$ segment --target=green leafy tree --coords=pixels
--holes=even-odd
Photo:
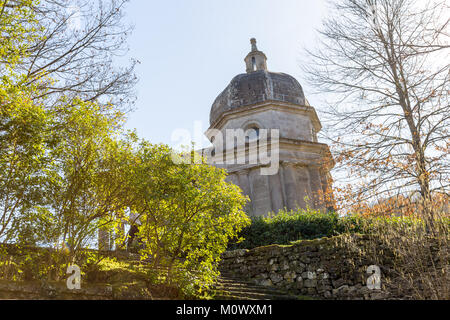
[[[48,118],[42,106],[32,100],[37,86],[24,86],[22,75],[15,73],[15,66],[24,59],[30,41],[36,38],[36,23],[32,8],[33,1],[16,1],[0,0],[0,7],[0,240],[5,241],[12,239],[17,240],[18,223],[27,210],[39,201],[40,170],[44,162],[44,145],[46,129]]]
[[[2,69],[0,71],[0,75],[5,75],[5,73],[11,71],[15,66],[23,61],[30,46],[30,42],[37,39],[36,31],[38,30],[38,23],[35,18],[33,6],[38,1],[28,0],[0,0],[0,65],[2,65]]]
[[[173,284],[188,284],[184,289],[195,289],[197,293],[212,283],[218,274],[217,267],[221,254],[226,250],[229,239],[235,237],[242,228],[249,224],[249,219],[242,209],[247,200],[238,187],[225,181],[226,172],[211,166],[202,161],[196,164],[174,161],[177,156],[171,149],[163,145],[155,145],[142,141],[136,151],[135,165],[130,168],[128,187],[133,197],[130,207],[137,214],[135,219],[139,219],[140,225],[137,237],[144,243],[140,251],[142,259],[149,259],[155,269],[160,268],[167,270],[166,282]]]
[[[115,216],[123,209],[124,190],[120,182],[121,167],[120,162],[124,154],[118,136],[122,115],[118,113],[111,113],[107,116],[99,105],[76,100],[73,104],[68,105],[63,101],[60,108],[52,110],[53,119],[52,128],[53,146],[49,151],[49,156],[52,160],[45,169],[46,179],[42,186],[45,196],[45,204],[30,212],[30,228],[37,230],[38,241],[47,244],[66,244],[73,259],[81,248],[92,246],[98,229],[113,227]]]
[[[41,170],[45,161],[44,146],[44,134],[47,123],[47,117],[43,109],[26,101],[24,95],[14,92],[13,86],[9,90],[3,86],[0,90],[0,189],[0,239],[7,241],[16,237],[18,224],[24,213],[40,200],[39,186],[42,180]]]

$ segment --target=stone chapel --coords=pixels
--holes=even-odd
[[[239,186],[251,201],[247,206],[246,210],[250,215],[257,216],[284,209],[309,208],[326,210],[333,205],[324,201],[322,195],[328,191],[332,182],[330,172],[334,164],[329,148],[326,144],[318,142],[317,134],[321,129],[321,123],[314,108],[310,106],[298,81],[288,74],[268,71],[266,55],[257,48],[256,40],[251,38],[251,52],[245,57],[246,73],[236,75],[213,103],[210,112],[210,127],[206,135],[214,145],[218,132],[225,138],[227,131],[241,129],[245,134],[241,151],[244,161],[224,162],[226,155],[236,154],[239,142],[224,143],[205,151],[211,164],[225,168],[229,174],[228,180]],[[261,168],[268,165],[259,161],[248,161],[252,154],[260,152],[261,148],[270,149],[269,154],[277,153],[277,157],[270,157],[277,160],[277,170],[262,175]],[[272,136],[265,140],[265,146],[260,145],[260,134],[264,129],[277,130],[276,144]]]

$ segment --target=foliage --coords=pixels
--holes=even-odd
[[[0,90],[1,105],[0,116],[0,165],[2,169],[0,199],[1,218],[0,236],[3,241],[14,242],[25,249],[21,262],[7,261],[3,265],[15,266],[17,271],[28,275],[21,279],[61,278],[68,263],[83,263],[83,249],[96,243],[94,238],[99,229],[109,231],[116,225],[119,236],[126,241],[126,235],[120,227],[126,220],[125,209],[129,208],[138,215],[142,224],[138,237],[143,240],[142,259],[149,258],[156,273],[170,287],[175,285],[188,293],[198,293],[214,281],[221,253],[226,249],[228,239],[235,236],[248,221],[242,208],[246,200],[236,186],[225,182],[225,172],[205,164],[175,164],[171,150],[165,146],[153,146],[144,141],[135,148],[137,137],[133,134],[123,137],[121,129],[124,116],[116,105],[94,102],[98,98],[116,93],[121,87],[125,96],[132,81],[124,87],[121,83],[130,76],[130,70],[110,79],[92,77],[93,72],[102,77],[96,68],[97,60],[92,64],[79,58],[103,41],[102,35],[108,36],[108,25],[117,27],[120,19],[118,11],[123,5],[124,1],[115,1],[99,16],[100,32],[94,23],[74,38],[93,40],[74,50],[64,51],[70,42],[65,33],[60,33],[57,26],[52,30],[31,27],[35,22],[33,14],[42,15],[42,7],[57,12],[34,1],[13,2],[1,1],[1,21],[16,25],[18,32],[24,37],[14,35],[13,30],[2,25],[2,35],[9,33],[18,40],[7,44],[1,52],[9,71],[3,74]],[[67,75],[64,70],[70,70],[80,63],[83,75],[93,81],[69,82],[62,85],[59,78],[49,79],[52,74]],[[106,66],[113,51],[121,46],[122,40],[104,48]],[[49,246],[48,255],[37,254],[28,245]],[[55,60],[47,61],[38,54],[43,50],[53,52]],[[97,87],[96,83],[107,85],[107,90]],[[38,19],[42,26],[51,21]],[[19,21],[24,21],[23,28],[19,27]],[[65,39],[60,47],[56,42]],[[17,13],[23,16],[12,16]]]
[[[47,116],[42,108],[28,103],[23,96],[6,92],[5,87],[0,87],[0,100],[2,104],[0,111],[0,227],[0,239],[7,240],[13,238],[17,233],[17,222],[34,204],[38,203],[41,196],[39,188],[42,180],[42,170],[44,159],[44,136],[47,123]]]
[[[362,226],[363,231],[367,236],[365,242],[365,249],[361,254],[383,268],[383,252],[391,252],[392,267],[387,271],[400,281],[394,284],[386,283],[392,292],[398,291],[407,292],[404,298],[421,299],[431,299],[448,300],[450,296],[450,272],[448,264],[450,260],[449,252],[450,242],[450,220],[448,214],[438,211],[434,213],[432,222],[433,228],[430,233],[429,222],[425,223],[420,213],[416,213],[414,217],[404,218],[396,218],[393,223],[389,219],[379,218],[369,221],[364,218]],[[354,250],[361,250],[358,244],[350,242]],[[429,209],[435,211],[435,207]]]
[[[413,226],[423,222],[416,216],[399,217],[393,216],[366,216],[358,214],[351,214],[344,216],[340,216],[335,212],[325,213],[321,211],[298,209],[289,211],[281,210],[276,214],[272,213],[265,217],[253,217],[251,225],[243,229],[239,236],[244,241],[234,241],[230,244],[229,249],[250,249],[261,246],[265,246],[273,244],[287,245],[298,240],[308,240],[325,237],[330,237],[346,233],[368,233],[375,232],[376,228],[381,223],[392,225]],[[443,219],[449,223],[450,219]]]
[[[43,192],[43,203],[28,211],[28,218],[23,229],[28,233],[22,237],[29,239],[34,238],[32,242],[55,245],[66,244],[71,254],[75,256],[77,250],[88,246],[99,228],[112,228],[115,216],[123,210],[123,203],[124,191],[121,187],[121,145],[118,139],[117,125],[121,120],[121,115],[116,113],[105,115],[101,106],[93,103],[87,103],[76,99],[72,104],[63,103],[61,107],[51,110],[53,120],[51,124],[52,140],[52,148],[47,150],[50,160],[44,169],[45,177],[45,182],[40,185]]]
[[[312,87],[322,94],[330,93],[322,110],[326,137],[330,143],[337,163],[335,177],[339,175],[340,185],[343,190],[335,189],[340,207],[348,210],[351,205],[364,207],[375,199],[387,199],[401,195],[410,198],[419,198],[424,214],[429,216],[432,200],[437,192],[448,195],[449,187],[449,168],[448,163],[450,118],[448,63],[448,5],[445,1],[381,0],[339,0],[334,1],[320,31],[321,38],[318,47],[308,51],[310,59],[304,66]]]
[[[30,247],[22,245],[0,245],[0,253],[0,278],[5,280],[24,281],[40,281],[44,282],[51,281],[57,281],[66,278],[66,269],[69,262],[68,251],[58,251],[46,248]]]
[[[324,213],[320,211],[312,210],[297,209],[289,211],[285,210],[281,210],[276,214],[272,213],[267,216],[254,217],[250,226],[245,229],[238,235],[245,239],[241,242],[236,242],[231,245],[229,249],[240,249],[244,248],[249,249],[260,246],[264,246],[274,244],[280,244],[285,245],[289,244],[293,241],[304,239],[311,239],[334,236],[349,231],[356,232],[360,231],[360,218],[357,216],[342,218],[336,213]]]
[[[34,205],[40,199],[39,190],[40,178],[45,155],[44,146],[47,127],[49,119],[42,105],[31,100],[37,89],[35,85],[28,86],[24,85],[22,76],[14,72],[15,66],[24,59],[30,41],[36,38],[36,22],[32,8],[33,0],[14,1],[1,0],[0,5],[0,146],[0,240],[6,241],[17,236],[17,224],[24,212]]]
[[[5,0],[0,0],[0,33],[1,37],[0,46],[0,64],[3,67],[0,72],[0,75],[4,75],[12,70],[17,64],[22,62],[30,46],[30,42],[35,40],[37,38],[36,31],[38,31],[38,25],[33,8],[33,4],[38,2],[31,0],[21,0],[17,1]]]
[[[184,295],[180,288],[165,284],[165,280],[158,271],[154,269],[146,263],[135,260],[125,255],[109,253],[103,254],[93,250],[80,250],[77,255],[75,263],[79,266],[81,271],[82,285],[103,285],[108,284],[116,294],[120,295],[121,291],[136,298],[169,299],[189,299],[194,297]],[[37,281],[44,285],[67,278],[66,272],[69,262],[68,255],[62,251],[57,251],[46,248],[30,247],[15,245],[0,245],[0,279],[10,281]],[[65,261],[61,261],[63,257],[67,257]]]
[[[167,146],[141,141],[133,133],[124,138],[121,129],[124,116],[119,110],[129,110],[134,82],[133,66],[112,73],[113,56],[123,49],[128,29],[122,29],[121,19],[124,0],[115,0],[95,10],[90,1],[76,1],[87,25],[79,30],[67,28],[66,21],[72,16],[65,1],[0,0],[0,241],[18,243],[16,255],[9,255],[0,247],[0,277],[15,280],[59,280],[65,277],[65,268],[70,263],[79,264],[88,279],[108,281],[117,274],[130,280],[134,277],[188,295],[202,296],[217,277],[220,256],[228,248],[245,248],[332,236],[347,232],[363,232],[392,249],[399,261],[396,271],[415,289],[417,282],[410,275],[425,274],[418,282],[437,297],[448,297],[448,288],[441,283],[440,268],[433,264],[448,261],[448,217],[430,218],[430,223],[424,223],[423,216],[401,217],[364,217],[358,214],[341,217],[337,214],[308,210],[286,211],[250,220],[242,210],[247,200],[236,186],[225,181],[226,173],[201,161],[187,162]],[[408,212],[432,212],[431,202],[440,208],[448,203],[448,167],[444,164],[448,153],[448,92],[443,90],[448,83],[448,68],[426,69],[421,65],[431,54],[449,48],[441,43],[439,30],[414,23],[416,15],[402,15],[406,1],[384,1],[385,24],[367,25],[367,6],[355,7],[360,1],[353,0],[339,10],[356,9],[359,18],[353,21],[346,15],[347,29],[333,19],[327,34],[335,45],[350,40],[350,46],[333,46],[322,60],[337,68],[331,73],[312,72],[321,82],[356,98],[362,109],[338,112],[336,132],[346,132],[333,140],[343,148],[338,150],[337,160],[370,182],[360,187],[356,198],[348,195],[345,199],[358,202],[357,213],[396,211],[398,205],[407,206]],[[99,229],[117,232],[117,246],[121,249],[128,236],[123,227],[125,222],[138,224],[139,253],[142,263],[127,263],[108,258],[83,249],[95,243],[94,237]],[[376,194],[388,194],[391,181],[399,189],[413,186],[425,201],[419,203],[407,197],[388,198],[370,207],[365,200]],[[425,45],[399,41],[402,35],[395,27],[398,22],[416,42],[424,34]],[[354,133],[363,134],[367,139],[352,141]],[[45,245],[51,248],[41,250],[23,245]],[[344,75],[339,80],[329,76],[338,74],[344,65]],[[431,10],[416,16],[432,18]],[[376,56],[360,54],[374,49]],[[431,193],[435,187],[441,191],[440,196]],[[357,81],[358,85],[341,81],[349,79]],[[350,67],[338,58],[349,59]],[[134,218],[126,216],[128,207]],[[354,27],[362,19],[366,24]],[[229,239],[238,239],[229,246]]]
[[[73,99],[81,98],[85,101],[96,102],[103,104],[112,103],[116,110],[128,111],[132,108],[135,98],[134,87],[137,81],[134,71],[136,61],[126,62],[122,60],[121,66],[117,66],[117,57],[125,55],[128,49],[127,40],[132,28],[124,22],[125,7],[128,0],[42,0],[38,1],[20,0],[31,6],[37,24],[34,29],[36,37],[28,41],[27,55],[21,60],[16,69],[23,74],[25,84],[30,85],[40,82],[41,90],[32,97],[36,100],[45,99],[47,106],[55,106],[61,98],[67,99],[71,104]],[[14,23],[18,34],[22,34],[18,23]],[[44,76],[52,81],[39,81]],[[10,4],[19,2],[8,0]]]
[[[235,237],[242,228],[248,224],[249,220],[242,208],[246,201],[238,187],[225,181],[226,175],[224,171],[208,165],[202,161],[198,163],[190,163],[175,161],[178,155],[166,146],[150,144],[142,140],[136,151],[135,165],[130,168],[128,188],[132,196],[130,207],[136,213],[140,223],[138,237],[143,243],[140,253],[143,259],[148,259],[155,269],[167,270],[166,283],[178,283],[187,292],[202,294],[218,274],[217,268],[221,253],[226,250],[229,238]]]

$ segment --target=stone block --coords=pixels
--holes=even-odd
[[[314,272],[308,271],[301,273],[302,278],[307,279],[316,279],[317,277],[316,273]]]
[[[299,258],[300,261],[305,264],[309,264],[311,261],[311,259],[305,255],[301,255]]]
[[[305,286],[303,287],[310,288],[315,288],[317,285],[317,280],[313,279],[305,279],[303,285]]]
[[[327,273],[322,273],[321,275],[320,273],[320,278],[323,279],[329,279],[329,274]]]
[[[296,283],[296,288],[298,289],[302,289],[304,286],[304,282],[301,276],[299,276],[298,278],[297,276]]]
[[[347,292],[349,288],[349,286],[347,285],[343,285],[337,288],[332,290],[334,296],[335,295],[342,295],[342,294]]]
[[[340,278],[339,279],[333,280],[332,279],[332,284],[334,288],[338,288],[345,284],[347,282],[344,279]]]
[[[310,296],[315,296],[317,293],[316,289],[311,287],[312,288],[307,288],[307,289],[306,293]]]
[[[260,281],[257,283],[263,286],[272,286],[273,284],[271,280],[269,279],[264,279]]]
[[[291,280],[293,281],[296,277],[297,276],[295,272],[293,271],[289,271],[284,274],[284,279],[287,280]]]
[[[270,280],[275,284],[280,283],[283,279],[283,278],[280,274],[276,273],[271,273],[270,276]]]

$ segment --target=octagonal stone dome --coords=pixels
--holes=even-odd
[[[271,72],[264,70],[258,70],[243,74],[240,74],[233,78],[229,85],[225,89],[216,99],[212,106],[210,114],[210,125],[214,123],[226,112],[246,106],[271,100],[292,103],[300,105],[305,105],[305,98],[302,87],[296,79],[288,74]]]

